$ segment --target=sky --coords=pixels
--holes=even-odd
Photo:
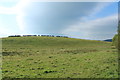
[[[87,2],[80,1],[82,2],[53,2],[41,2],[38,0],[19,0],[13,1],[15,0],[9,1],[3,1],[1,0],[0,3],[0,37],[5,37],[10,35],[37,34],[44,34],[61,35],[65,35],[74,38],[84,39],[97,40],[101,40],[110,39],[117,33],[118,19],[118,2],[114,2],[110,1],[103,2],[97,1],[92,2],[85,1]]]

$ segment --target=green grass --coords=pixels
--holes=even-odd
[[[48,37],[18,37],[14,38],[10,37],[8,38],[4,38],[2,39],[3,47],[2,46],[3,52],[3,61],[2,66],[3,78],[7,77],[14,78],[70,78],[68,77],[73,78],[118,78],[118,56],[117,51],[113,45],[112,47],[112,43],[108,42],[99,41],[91,40],[87,40],[70,38],[66,38]]]

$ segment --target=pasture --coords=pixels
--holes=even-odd
[[[117,49],[113,46],[111,42],[98,41],[92,40],[88,40],[69,38],[49,37],[31,36],[33,37],[13,37],[3,38],[2,41],[2,53],[3,57],[2,64],[2,72],[3,78],[7,77],[14,78],[118,78],[118,56]]]

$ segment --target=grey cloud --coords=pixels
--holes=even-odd
[[[92,2],[76,2],[78,3],[74,2],[32,2],[28,7],[27,5],[24,9],[24,14],[26,15],[22,17],[23,22],[25,22],[25,26],[24,29],[29,32],[33,33],[42,34],[61,34],[61,33],[64,29],[68,28],[68,25],[70,25],[79,20],[80,17],[81,19],[81,17],[90,15],[93,11],[100,3]]]

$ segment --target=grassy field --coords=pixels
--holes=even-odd
[[[68,38],[48,37],[10,37],[8,38],[3,38],[2,41],[3,60],[2,67],[3,78],[7,77],[14,78],[118,78],[118,55],[117,51],[111,42],[107,42],[91,40],[87,40]]]

